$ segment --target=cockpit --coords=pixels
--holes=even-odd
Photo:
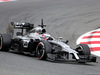
[[[54,38],[49,34],[47,34],[45,29],[40,27],[37,27],[35,28],[30,31],[30,35],[32,36],[36,35],[34,36],[38,36],[43,40],[53,40]]]

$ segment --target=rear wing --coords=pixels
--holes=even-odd
[[[7,28],[6,32],[9,34],[11,34],[12,37],[14,35],[14,31],[16,31],[13,29],[21,29],[21,32],[23,36],[23,31],[24,29],[27,33],[28,32],[32,29],[34,28],[34,24],[26,23],[13,22],[10,22]]]
[[[25,23],[13,22],[11,22],[11,24],[14,28],[15,29],[33,29],[34,25],[35,24]]]

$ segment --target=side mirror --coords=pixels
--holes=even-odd
[[[63,41],[61,40],[64,38],[60,37],[56,39],[59,41]]]
[[[60,40],[64,39],[62,38],[64,37],[59,37]]]

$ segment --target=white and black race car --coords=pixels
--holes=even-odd
[[[56,60],[62,59],[66,60],[75,59],[76,61],[85,63],[86,62],[96,62],[96,57],[91,55],[90,48],[89,49],[88,45],[84,44],[80,44],[76,46],[76,49],[74,49],[70,48],[70,47],[67,43],[69,42],[67,41],[63,41],[61,37],[57,39],[55,39],[49,34],[45,32],[47,31],[43,28],[47,26],[43,24],[43,18],[41,22],[41,23],[42,24],[37,27],[34,27],[34,24],[26,23],[11,22],[9,26],[8,27],[8,28],[7,32],[9,33],[4,34],[0,34],[0,50],[4,51],[8,51],[11,50],[17,52],[23,53],[27,53],[31,55],[33,54],[34,55],[38,57],[38,59],[40,59],[47,60],[45,59]],[[15,32],[16,34],[16,35],[13,33]],[[17,28],[17,31],[16,33],[15,30],[16,31]]]

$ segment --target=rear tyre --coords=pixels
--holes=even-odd
[[[37,46],[36,50],[36,54],[38,58],[38,59],[42,60],[46,60],[47,56],[48,58],[47,53],[49,53],[51,52],[51,44],[49,42],[45,41],[41,41]]]
[[[7,34],[0,34],[0,50],[5,51],[9,51],[9,49],[11,45],[11,35]]]

